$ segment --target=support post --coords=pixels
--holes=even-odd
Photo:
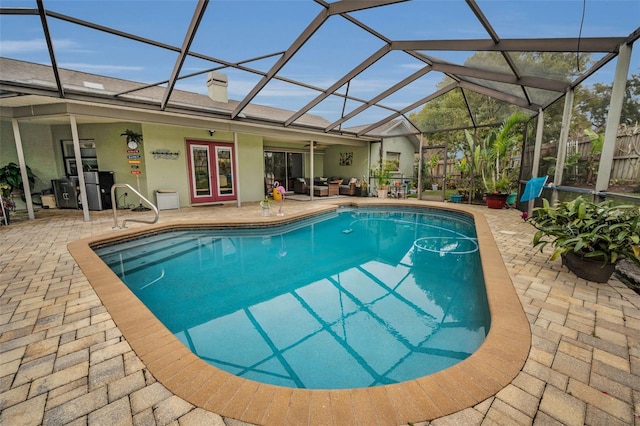
[[[85,223],[90,221],[89,209],[85,183],[83,172],[83,169],[81,153],[79,145],[79,139],[77,125],[75,115],[70,115],[70,123],[73,141],[74,155],[77,167],[78,181],[84,219]]]
[[[418,200],[422,200],[423,185],[422,184],[423,177],[422,174],[424,158],[423,157],[423,135],[424,134],[420,133],[420,143],[419,154],[418,183],[417,188],[418,194],[417,198]]]
[[[574,89],[569,89],[565,95],[565,100],[562,123],[559,141],[558,142],[556,164],[554,179],[554,186],[556,187],[562,185],[563,174],[563,170],[566,154],[566,150],[572,114],[572,109],[574,97]],[[553,189],[551,204],[555,204],[558,199],[558,193],[556,189]]]
[[[532,168],[531,178],[539,177],[538,176],[539,167],[540,161],[542,140],[543,136],[544,122],[544,110],[540,107],[539,111],[536,132],[536,136],[533,155]],[[535,200],[529,200],[527,208],[527,214],[531,216]]]
[[[240,173],[239,161],[238,142],[238,136],[237,132],[233,132],[234,142],[234,163],[235,173],[232,174],[233,178],[232,184],[235,188],[237,196],[237,207],[240,208],[241,206],[241,202],[240,179],[239,177]]]
[[[24,155],[19,127],[18,119],[12,118],[12,124],[19,166],[23,183],[23,189],[25,197],[29,220],[35,220],[32,200],[31,199],[31,190]]]
[[[631,56],[632,45],[624,43],[620,46],[619,53],[617,60],[607,119],[603,145],[595,188],[596,194],[600,192],[608,189],[617,137],[618,125],[620,120]]]
[[[310,200],[314,201],[314,142],[312,139],[310,142],[310,173],[309,184]]]

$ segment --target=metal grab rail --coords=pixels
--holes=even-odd
[[[121,229],[126,228],[125,223],[128,222],[133,222],[150,224],[154,224],[158,222],[159,218],[159,212],[157,207],[130,185],[121,183],[122,184],[114,184],[111,188],[111,196],[112,206],[114,217],[114,225],[111,229]],[[115,195],[115,188],[127,188],[140,197],[140,199],[145,201],[151,207],[155,214],[155,217],[153,221],[134,219],[127,219],[123,220],[122,226],[118,226],[117,221],[117,205]]]

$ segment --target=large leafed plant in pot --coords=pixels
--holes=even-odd
[[[611,201],[594,203],[581,196],[571,201],[561,202],[552,207],[545,198],[542,207],[534,209],[530,222],[537,230],[533,239],[533,247],[539,247],[541,252],[549,244],[555,249],[548,260],[554,260],[561,256],[563,264],[579,277],[596,282],[607,282],[615,269],[615,263],[623,257],[640,266],[640,207],[628,205],[615,206]]]
[[[472,163],[474,175],[479,175],[483,183],[488,207],[498,209],[503,208],[511,191],[511,187],[517,179],[517,171],[511,168],[508,159],[520,149],[522,136],[516,131],[521,123],[525,123],[528,118],[524,113],[516,112],[503,121],[500,127],[489,132],[484,139],[477,141],[471,133],[465,130],[469,153]]]
[[[379,198],[387,198],[388,191],[391,180],[391,174],[394,169],[393,163],[387,161],[383,161],[377,169],[373,170],[373,176],[376,178],[378,195]]]

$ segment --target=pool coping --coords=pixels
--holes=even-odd
[[[495,395],[516,377],[527,359],[531,343],[530,326],[484,215],[465,208],[463,204],[444,204],[419,201],[363,201],[346,199],[304,212],[285,216],[245,220],[178,221],[119,231],[106,235],[88,237],[69,243],[68,248],[126,340],[156,380],[174,394],[197,407],[231,418],[255,424],[309,424],[324,419],[335,424],[363,423],[404,424],[432,420],[473,406]],[[154,231],[215,226],[276,225],[334,210],[338,205],[417,207],[461,212],[474,218],[491,317],[491,328],[484,342],[474,354],[454,366],[427,376],[396,384],[367,388],[328,390],[296,389],[260,383],[238,377],[212,366],[199,358],[186,347],[152,314],[102,261],[91,248],[95,244],[116,240]]]

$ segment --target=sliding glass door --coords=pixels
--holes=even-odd
[[[278,151],[264,151],[264,158],[265,182],[265,193],[271,193],[275,181],[284,187],[288,191],[293,191],[294,179],[300,177],[304,177],[303,172],[303,154],[299,153]]]

